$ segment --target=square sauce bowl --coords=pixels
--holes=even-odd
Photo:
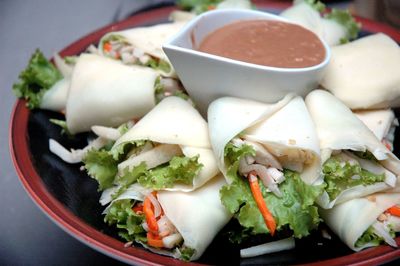
[[[247,20],[270,20],[291,23],[284,18],[265,12],[251,10],[223,9],[205,12],[191,20],[181,31],[171,38],[163,45],[163,49],[176,71],[183,85],[197,106],[201,113],[205,115],[209,104],[218,97],[229,96],[255,100],[270,103],[277,102],[289,93],[293,93],[304,96],[317,86],[330,59],[330,48],[324,41],[317,36],[325,49],[325,56],[322,61],[315,65],[297,68],[274,67],[249,63],[199,51],[198,47],[209,34],[224,26],[235,22]]]

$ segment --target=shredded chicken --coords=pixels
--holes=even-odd
[[[239,147],[242,145],[250,145],[255,149],[256,155],[252,156],[248,155],[241,159],[239,163],[239,173],[244,176],[247,176],[250,172],[255,171],[265,187],[267,188],[267,190],[275,194],[276,196],[281,197],[282,195],[281,191],[279,190],[278,185],[285,180],[283,173],[280,171],[283,169],[281,165],[277,159],[265,148],[261,145],[251,141],[243,140],[236,138],[232,140],[233,145]]]

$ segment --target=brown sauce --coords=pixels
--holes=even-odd
[[[288,68],[301,68],[313,66],[322,62],[325,57],[325,49],[322,43],[314,33],[300,26],[294,24],[270,20],[243,20],[226,25],[208,34],[200,44],[198,48],[199,51],[224,57],[255,64],[275,67]]]

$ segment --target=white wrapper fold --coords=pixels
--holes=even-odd
[[[183,245],[196,251],[190,260],[195,260],[199,258],[220,230],[227,224],[231,217],[222,204],[220,200],[219,191],[226,183],[222,175],[218,175],[200,188],[194,191],[189,192],[171,191],[157,191],[157,198],[165,214],[182,236],[184,241]],[[142,201],[150,191],[135,183],[116,199],[114,201],[125,199],[132,199]],[[179,252],[175,249],[171,250],[161,249],[156,249],[143,244],[147,248],[156,253],[179,258]],[[111,202],[111,195],[115,189],[114,187],[103,192],[101,199],[103,205]],[[103,213],[107,213],[107,207]]]
[[[189,247],[195,249],[195,255],[190,259],[195,260],[200,257],[219,231],[227,224],[231,216],[222,204],[220,200],[219,191],[226,183],[221,174],[208,182],[202,187],[194,191],[187,193],[183,192],[163,191],[158,192],[157,196],[165,214],[174,225],[182,236],[184,240],[184,245]]]
[[[400,193],[378,193],[362,198],[357,198],[338,205],[333,208],[328,210],[322,208],[320,211],[321,216],[328,225],[348,247],[355,251],[357,251],[374,245],[369,243],[361,247],[356,247],[355,243],[370,226],[377,221],[377,218],[385,211],[389,208],[397,204],[400,204]]]
[[[347,37],[347,30],[345,26],[332,19],[328,19],[321,16],[320,12],[313,7],[309,4],[304,1],[294,1],[294,5],[284,10],[280,15],[293,23],[296,23],[313,32],[321,38],[330,46],[334,46],[339,45],[342,39]]]
[[[197,177],[194,178],[192,185],[177,185],[168,190],[173,190],[190,191],[199,187],[212,178],[219,172],[214,154],[211,149],[208,133],[208,124],[195,108],[188,102],[178,97],[171,96],[164,99],[152,110],[145,116],[126,133],[122,137],[118,139],[114,145],[116,147],[124,143],[139,140],[148,140],[159,143],[166,144],[175,144],[180,146],[184,155],[188,157],[193,157],[199,155],[199,161],[203,166]]]
[[[114,60],[93,54],[82,54],[75,65],[71,80],[66,106],[66,119],[68,128],[71,133],[78,133],[90,130],[91,126],[95,125],[108,126],[117,126],[134,118],[139,118],[143,116],[155,106],[155,94],[154,87],[156,79],[158,75],[150,69],[141,67],[131,67]]]
[[[70,78],[63,78],[54,84],[50,89],[45,92],[42,99],[40,104],[40,108],[43,109],[55,111],[60,111],[65,110],[66,106],[67,99],[71,81],[70,82]]]
[[[378,110],[367,110],[354,112],[359,119],[374,133],[377,138],[381,141],[384,139],[390,140],[388,141],[393,142],[392,136],[389,134],[394,134],[394,130],[397,125],[398,127],[398,122],[392,109],[380,109]]]
[[[330,158],[333,151],[350,150],[364,152],[368,150],[372,153],[383,167],[390,171],[398,177],[400,173],[400,163],[396,156],[389,150],[381,142],[367,126],[352,113],[350,109],[339,100],[327,91],[319,90],[315,90],[308,95],[305,100],[308,109],[316,127],[320,145],[323,163]],[[335,199],[329,199],[328,195],[324,194],[318,201],[321,207],[326,208],[330,208],[338,203],[358,197],[364,196],[390,188],[386,183],[383,182],[368,186],[358,186],[344,191]]]
[[[320,176],[320,159],[318,141],[314,126],[302,99],[293,95],[288,95],[278,103],[274,104],[268,104],[242,99],[227,97],[218,99],[211,104],[208,110],[208,117],[210,132],[211,143],[218,159],[219,166],[222,172],[226,173],[226,168],[224,160],[224,149],[227,143],[240,133],[241,138],[256,142],[262,145],[279,160],[283,157],[293,158],[295,160],[306,155],[309,159],[303,170],[300,174],[302,178],[306,183],[311,184],[317,181]]]
[[[382,33],[371,35],[346,44],[331,48],[331,59],[321,83],[323,87],[330,91],[352,109],[366,109],[396,107],[400,106],[400,49],[397,43],[388,36]]]
[[[104,41],[113,35],[118,36],[122,36],[128,43],[144,52],[144,53],[152,56],[156,58],[164,60],[170,62],[162,49],[162,46],[167,40],[169,38],[175,34],[185,25],[187,21],[186,20],[169,23],[159,24],[154,26],[138,27],[121,31],[115,32],[111,32],[103,36],[99,43],[99,50],[102,54]],[[175,71],[172,69],[170,73],[160,72],[164,76],[176,76]]]

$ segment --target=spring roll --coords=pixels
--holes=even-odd
[[[172,96],[163,100],[152,110],[116,141],[110,151],[117,166],[117,176],[115,180],[125,178],[125,176],[136,175],[139,183],[155,190],[165,189],[170,190],[190,191],[199,188],[209,180],[218,174],[219,170],[209,141],[207,123],[190,103],[178,97]]]
[[[382,33],[378,33],[370,36],[365,37],[341,46],[333,47],[331,51],[331,60],[326,70],[326,73],[320,84],[328,90],[352,109],[362,109],[381,108],[396,107],[400,106],[400,49],[397,43],[388,36]]]
[[[242,99],[227,97],[218,99],[211,103],[208,110],[208,117],[211,142],[218,160],[219,166],[229,185],[223,187],[221,191],[221,200],[230,213],[235,215],[241,225],[252,234],[269,234],[274,235],[274,230],[280,230],[287,226],[292,230],[295,237],[301,237],[307,235],[317,225],[319,220],[316,206],[314,206],[315,199],[322,191],[322,187],[314,184],[320,182],[320,161],[318,141],[314,126],[301,97],[296,97],[289,95],[276,104],[268,104]],[[264,209],[266,203],[269,214]],[[276,224],[271,224],[266,220],[272,221]],[[261,196],[257,191],[262,191]]]
[[[167,39],[178,32],[186,23],[188,21],[176,21],[178,22],[159,24],[154,26],[140,27],[130,29],[116,32],[111,32],[102,37],[99,43],[99,50],[101,54],[116,59],[121,60],[123,63],[131,65],[139,65],[151,67],[157,71],[162,75],[168,77],[176,77],[176,74],[171,65],[167,57],[163,51],[162,46]]]
[[[79,58],[75,66],[71,79],[66,106],[66,122],[69,130],[72,134],[89,131],[92,125],[111,126],[117,126],[129,120],[142,117],[155,106],[156,102],[155,97],[155,86],[158,75],[153,71],[148,69],[137,67],[128,67],[114,60],[93,54],[82,54]]]
[[[231,216],[225,209],[220,201],[219,194],[220,188],[226,183],[223,177],[220,175],[206,183],[203,187],[191,192],[165,191],[152,192],[136,183],[130,186],[126,192],[115,199],[111,203],[104,211],[105,217],[105,221],[110,224],[116,224],[119,229],[120,236],[126,240],[140,243],[145,247],[156,253],[184,260],[195,260],[200,257],[216,235],[229,220]],[[145,209],[147,204],[151,204],[154,210],[153,216],[156,221],[156,226],[147,218],[150,216]],[[103,191],[101,202],[102,200],[103,205],[110,203],[109,191]]]
[[[386,243],[397,248],[397,242],[393,239],[396,232],[400,232],[400,219],[398,215],[394,215],[395,211],[393,211],[389,208],[396,208],[400,210],[400,193],[378,193],[362,198],[357,198],[338,205],[330,209],[321,209],[320,213],[326,223],[339,237],[348,247],[355,251],[358,251],[368,247],[376,246],[382,243]]]
[[[323,166],[323,170],[324,180],[326,184],[325,191],[318,201],[319,205],[323,208],[331,208],[336,204],[342,203],[348,200],[365,196],[377,192],[393,188],[396,184],[400,170],[400,163],[398,159],[374,134],[366,125],[353,114],[349,108],[345,106],[342,102],[327,91],[319,90],[315,90],[307,96],[305,102],[313,120],[318,134]]]

